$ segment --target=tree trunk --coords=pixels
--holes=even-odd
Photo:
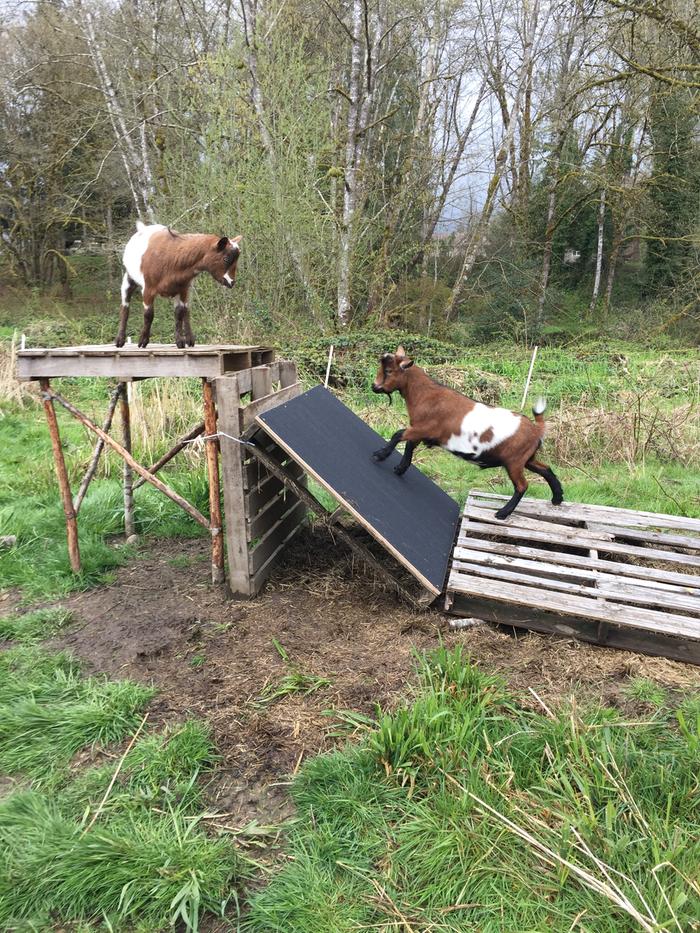
[[[598,300],[601,280],[603,252],[604,229],[605,217],[606,189],[602,188],[598,213],[598,231],[597,246],[596,265],[594,283],[589,312],[593,313]]]

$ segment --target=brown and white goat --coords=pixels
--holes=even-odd
[[[524,472],[525,468],[543,477],[552,491],[552,504],[559,505],[564,498],[560,482],[549,466],[536,459],[535,455],[541,445],[545,429],[543,415],[546,405],[544,399],[539,399],[533,409],[535,421],[506,409],[492,407],[465,397],[455,390],[437,383],[407,357],[402,346],[396,352],[383,354],[372,388],[375,393],[400,392],[406,403],[411,427],[396,432],[385,446],[372,455],[376,463],[385,460],[401,441],[406,442],[404,455],[393,471],[399,476],[406,472],[411,462],[414,449],[421,442],[430,447],[439,446],[464,459],[473,462],[482,468],[504,466],[514,486],[514,494],[507,504],[495,513],[498,519],[505,519],[514,511],[528,487]]]
[[[194,346],[195,340],[191,327],[188,299],[191,282],[201,272],[209,272],[216,281],[231,289],[235,283],[237,262],[240,255],[241,235],[232,239],[206,234],[180,234],[161,224],[145,225],[137,220],[137,230],[126,245],[123,256],[125,271],[121,288],[121,305],[119,329],[115,343],[118,348],[125,345],[130,300],[138,285],[143,293],[144,321],[138,344],[144,349],[149,343],[154,310],[154,301],[157,296],[175,298],[175,342],[178,348]]]

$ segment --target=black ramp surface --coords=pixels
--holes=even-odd
[[[348,508],[365,528],[429,589],[437,594],[442,591],[453,546],[460,510],[457,503],[419,470],[413,466],[400,478],[392,470],[402,456],[396,451],[380,465],[370,459],[373,452],[387,442],[323,387],[318,386],[288,402],[257,416],[257,423],[342,504]]]

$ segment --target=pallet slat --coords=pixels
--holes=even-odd
[[[640,629],[700,640],[700,622],[694,618],[628,606],[623,606],[576,595],[546,591],[538,587],[476,577],[466,577],[453,571],[450,575],[448,590],[465,595],[471,595],[533,608],[546,610],[565,615],[580,616]]]

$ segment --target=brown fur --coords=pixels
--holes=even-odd
[[[437,383],[406,357],[404,349],[400,346],[394,354],[385,354],[380,358],[379,367],[372,387],[375,392],[391,393],[398,390],[407,404],[410,426],[402,432],[397,432],[387,446],[380,451],[375,452],[374,459],[380,461],[386,458],[398,443],[404,440],[407,444],[404,457],[395,470],[400,476],[406,470],[411,461],[413,449],[419,443],[446,445],[451,436],[460,434],[463,419],[477,403],[452,389]],[[497,513],[497,517],[504,518],[513,511],[528,486],[523,470],[528,469],[544,477],[552,489],[554,505],[562,502],[562,493],[559,481],[548,466],[534,459],[535,454],[541,445],[545,427],[544,419],[540,413],[533,421],[520,414],[520,427],[513,435],[484,453],[479,465],[489,467],[504,466],[516,490],[511,501]],[[481,435],[481,442],[488,443],[493,437],[493,429],[487,428]]]
[[[143,299],[144,311],[144,324],[139,340],[139,347],[145,347],[149,344],[155,297],[177,298],[176,313],[175,343],[179,347],[194,346],[195,340],[191,326],[188,301],[190,288],[193,278],[202,272],[209,272],[216,281],[229,288],[235,283],[241,235],[230,241],[227,237],[205,234],[180,234],[169,229],[152,234],[141,262],[141,269],[144,279]],[[126,300],[121,306],[119,330],[116,341],[118,348],[125,343],[130,301],[137,283],[131,283],[127,291]],[[226,273],[232,281],[230,285],[225,278]]]

